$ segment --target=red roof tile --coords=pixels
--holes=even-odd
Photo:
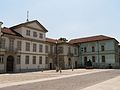
[[[15,33],[10,29],[5,27],[3,28],[2,29],[2,33],[14,35],[16,35],[16,33]]]
[[[69,42],[73,44],[82,43],[90,42],[97,41],[106,40],[110,39],[114,39],[114,38],[102,35],[97,35],[99,36],[94,36],[82,38],[75,39],[71,39]]]
[[[23,36],[18,33],[14,31],[13,30],[6,27],[4,27],[4,29],[3,27],[1,31],[3,34],[7,34],[17,36]]]
[[[47,38],[46,37],[46,41],[52,43],[56,43],[57,41],[57,39]]]

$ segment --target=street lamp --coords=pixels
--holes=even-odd
[[[58,53],[57,48],[58,50],[57,46],[58,48],[58,40],[56,40],[56,72],[58,72],[59,71],[58,66],[58,59],[57,56],[58,58]]]
[[[62,49],[58,48],[58,40],[56,40],[56,72],[60,71],[61,74],[61,69],[60,62],[58,57],[61,52],[61,50]]]

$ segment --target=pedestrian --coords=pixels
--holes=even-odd
[[[61,67],[60,69],[60,73],[62,73]]]

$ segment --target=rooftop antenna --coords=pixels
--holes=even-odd
[[[29,22],[29,11],[27,11],[27,20],[25,21]]]

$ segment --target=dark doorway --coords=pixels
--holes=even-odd
[[[52,70],[52,63],[50,63],[50,70]]]
[[[70,59],[69,57],[68,62],[69,67],[71,67],[71,57]]]
[[[77,61],[75,61],[75,68],[77,68]]]
[[[84,57],[84,66],[86,66],[87,62],[87,57]]]
[[[8,56],[7,58],[6,69],[7,74],[8,73],[12,73],[14,69],[14,57],[12,56]]]

